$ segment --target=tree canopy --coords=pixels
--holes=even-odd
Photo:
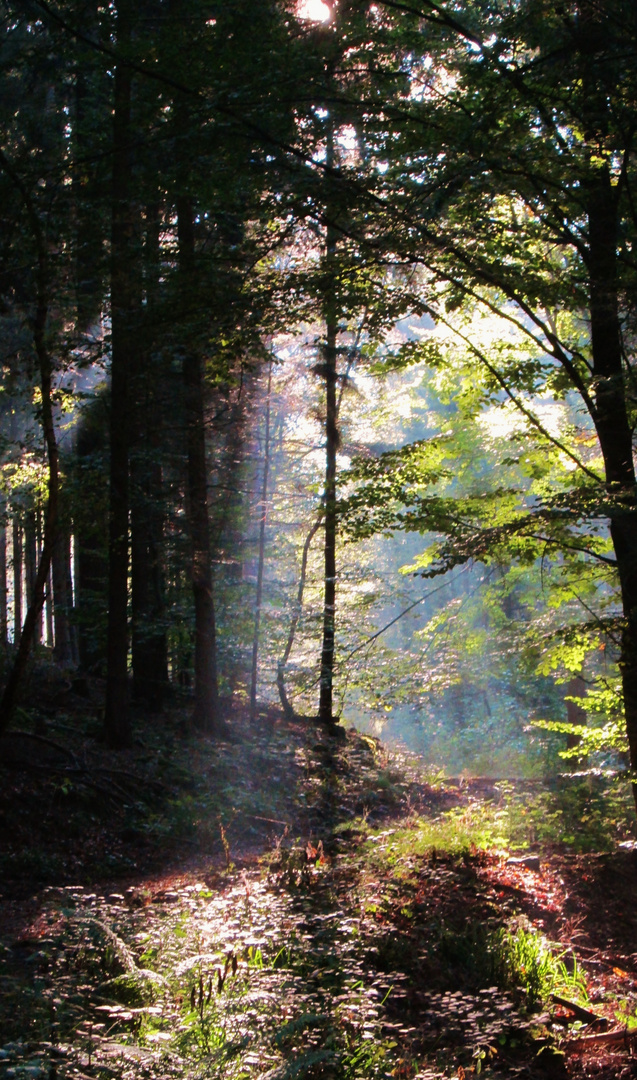
[[[113,747],[132,740],[129,700],[159,710],[173,691],[192,695],[194,724],[210,732],[224,731],[233,694],[248,693],[255,713],[260,669],[265,694],[313,711],[310,688],[319,689],[319,720],[333,730],[344,694],[366,695],[363,658],[385,648],[398,678],[367,696],[390,703],[408,682],[428,685],[403,637],[396,576],[391,596],[377,585],[381,538],[392,536],[396,563],[402,535],[412,533],[404,566],[416,582],[466,566],[481,575],[488,639],[517,658],[517,678],[569,680],[585,672],[589,710],[619,750],[625,730],[632,769],[637,765],[637,530],[634,462],[635,11],[628,1],[411,3],[346,0],[330,5],[151,2],[140,5],[36,1],[4,7],[1,48],[2,334],[4,353],[4,538],[0,566],[6,670],[1,726],[11,725],[31,649],[52,648],[59,663],[105,679],[105,734]],[[423,602],[424,636],[459,626],[448,598]],[[407,386],[410,403],[385,439],[382,424]],[[364,594],[378,604],[371,633],[358,624],[368,611]]]

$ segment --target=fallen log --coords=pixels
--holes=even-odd
[[[606,1018],[595,1013],[590,1010],[585,1008],[580,1005],[558,995],[552,992],[551,1000],[556,1004],[571,1011],[576,1018],[586,1023],[596,1024],[607,1023]]]
[[[582,1053],[590,1049],[607,1046],[624,1044],[627,1050],[634,1046],[637,1038],[637,1030],[629,1032],[626,1028],[588,1035],[569,1040],[561,1045],[564,1050],[571,1053]]]

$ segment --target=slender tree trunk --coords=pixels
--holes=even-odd
[[[172,677],[177,686],[183,689],[189,689],[192,685],[191,669],[192,665],[192,637],[188,632],[183,622],[179,622],[175,628],[173,639],[172,658]],[[190,572],[185,573],[180,564],[176,569],[175,576],[175,591],[181,605],[182,598],[191,590]]]
[[[67,529],[60,527],[53,550],[52,569],[54,628],[54,658],[62,667],[73,668],[77,661],[77,651],[74,640],[74,628],[72,624],[73,601],[71,571],[71,551],[70,536]]]
[[[302,610],[304,592],[310,546],[323,521],[324,510],[322,506],[316,520],[307,534],[303,548],[299,581],[296,602],[283,655],[277,664],[277,686],[282,707],[286,716],[290,719],[294,717],[295,711],[288,698],[285,685],[285,673],[295,640],[296,631]]]
[[[157,712],[162,709],[168,684],[168,667],[163,560],[164,510],[161,447],[160,372],[152,368],[153,317],[155,313],[160,267],[159,241],[160,229],[159,206],[154,206],[145,211],[146,235],[144,266],[145,292],[146,296],[144,338],[131,388],[133,441],[130,466],[131,492],[131,563],[133,696],[152,711]]]
[[[325,366],[326,414],[326,464],[324,498],[325,512],[323,641],[321,659],[319,718],[322,723],[330,726],[334,724],[333,707],[333,681],[335,633],[336,587],[336,458],[338,443],[338,432],[336,418],[336,323],[329,323],[327,327],[326,344],[324,350]]]
[[[21,634],[23,621],[22,610],[22,528],[19,516],[15,512],[12,523],[12,539],[13,557],[12,561],[14,609],[14,644],[18,642]]]
[[[128,593],[129,467],[129,374],[135,359],[134,325],[136,321],[136,302],[131,148],[131,71],[125,62],[116,64],[114,81],[111,264],[111,387],[109,559],[106,699],[105,714],[105,735],[109,747],[118,748],[129,746],[132,736],[128,706]],[[131,41],[131,0],[119,0],[117,18],[117,48],[125,52]]]
[[[50,597],[51,564],[50,564],[44,588],[44,594],[42,607],[40,613],[40,617],[36,625],[36,631],[38,635],[38,643],[42,643],[46,635],[45,614],[47,593]],[[43,541],[42,528],[42,516],[41,511],[38,507],[35,512],[36,559],[36,567],[39,560],[41,553]],[[58,523],[56,529],[56,534],[59,527],[59,512],[58,514]]]
[[[79,513],[74,523],[75,563],[75,618],[79,664],[83,671],[103,676],[105,672],[105,634],[104,618],[107,598],[108,578],[108,514],[103,511],[91,519],[84,511]],[[79,431],[76,442],[76,453],[80,476],[85,478],[91,467],[91,460],[105,451],[98,431],[86,428]]]
[[[7,607],[8,591],[7,568],[7,548],[6,525],[0,526],[0,647],[6,646],[8,639],[8,616]]]
[[[131,652],[133,683],[133,696],[135,700],[154,710],[153,693],[154,675],[150,653],[148,648],[151,629],[149,625],[150,615],[150,571],[148,555],[149,540],[147,515],[148,509],[145,503],[142,481],[143,466],[136,458],[143,452],[139,445],[132,453],[130,474],[131,490]]]
[[[188,493],[187,506],[191,547],[191,582],[195,613],[195,705],[193,721],[198,730],[212,733],[220,729],[216,652],[216,632],[213,593],[209,512],[208,507],[204,404],[204,381],[200,354],[196,343],[186,348],[182,366],[185,404],[188,469]],[[193,211],[191,200],[181,197],[178,201],[178,228],[180,271],[182,280],[182,302],[186,316],[192,301],[192,291],[195,286],[195,253]]]
[[[589,226],[589,275],[591,331],[595,393],[595,424],[604,461],[607,489],[612,501],[610,532],[616,556],[624,616],[620,664],[631,770],[637,775],[637,494],[632,445],[632,434],[627,413],[618,304],[617,265],[617,218],[616,195],[605,165],[589,188],[588,222]],[[633,792],[637,808],[637,782],[633,781]]]
[[[0,735],[7,727],[13,718],[20,686],[25,673],[37,622],[41,617],[46,584],[57,527],[59,491],[59,472],[58,451],[53,418],[52,395],[52,368],[46,340],[49,286],[46,240],[30,195],[6,159],[4,153],[0,150],[0,162],[21,193],[31,228],[37,254],[36,295],[33,323],[33,341],[39,369],[41,397],[41,420],[47,453],[48,471],[48,494],[45,513],[43,540],[32,600],[27,612],[14,661],[0,703]]]
[[[162,561],[162,547],[163,517],[161,503],[161,465],[146,460],[132,465],[131,480],[133,491],[131,506],[131,556],[133,692],[136,700],[143,702],[153,712],[162,710],[168,682],[167,642],[164,623],[165,613]],[[148,432],[147,446],[152,449],[152,441]]]
[[[259,547],[256,593],[251,673],[250,709],[250,715],[253,720],[256,713],[260,619],[263,589],[263,581],[265,558],[265,540],[267,516],[267,499],[270,458],[270,421],[272,361],[270,361],[268,376],[265,420],[263,473],[260,512]]]
[[[103,310],[104,252],[108,226],[98,206],[103,196],[102,190],[103,128],[108,124],[111,111],[107,96],[102,85],[104,77],[100,69],[95,70],[86,55],[78,56],[75,71],[74,93],[72,99],[70,151],[72,155],[71,172],[73,206],[76,318],[76,328],[81,333],[86,333],[99,321]],[[99,38],[102,21],[99,0],[84,0],[80,17],[83,33],[95,40]]]
[[[334,228],[328,224],[326,243],[326,280],[324,302],[326,333],[323,357],[326,403],[325,423],[326,463],[324,496],[325,526],[324,557],[324,594],[323,637],[321,658],[319,710],[319,721],[330,729],[336,723],[333,713],[333,682],[335,639],[336,587],[336,457],[339,443],[337,389],[337,345],[338,323],[335,292],[334,265],[336,250],[336,237]],[[328,162],[333,161],[333,134],[330,129],[328,141]]]
[[[29,509],[25,516],[24,547],[26,597],[27,609],[32,605],[35,591],[35,581],[37,572],[38,554],[36,514],[35,509]],[[41,641],[41,618],[35,622],[33,643],[37,647]]]
[[[75,209],[75,280],[77,327],[83,334],[99,319],[101,299],[97,266],[101,257],[99,234],[96,229],[95,221],[99,216],[86,198],[89,185],[86,175],[90,168],[81,165],[73,169],[72,180]],[[75,112],[73,127],[73,143],[74,155],[79,159],[90,157],[91,148],[95,153],[84,133],[87,125],[86,112],[87,87],[84,74],[80,68],[76,75],[74,100]]]
[[[55,644],[53,614],[53,599],[52,576],[50,569],[47,579],[46,588],[45,621],[46,635],[46,643],[49,648],[53,649]]]

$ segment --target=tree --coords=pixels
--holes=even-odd
[[[322,501],[323,543],[323,605],[318,720],[330,730],[335,728],[334,703],[338,581],[337,554],[337,456],[340,443],[339,408],[353,362],[359,359],[361,333],[382,335],[401,309],[401,300],[384,292],[374,259],[368,272],[361,246],[368,237],[368,215],[358,207],[360,177],[364,175],[373,120],[369,114],[362,118],[360,109],[381,101],[388,53],[393,53],[381,29],[373,41],[369,24],[375,7],[348,2],[323,8],[325,19],[307,27],[301,37],[305,62],[298,90],[304,107],[299,108],[296,136],[293,146],[279,147],[301,160],[305,174],[298,175],[292,203],[299,221],[303,221],[321,259],[318,267],[308,267],[304,283],[305,293],[315,301],[315,316],[321,321],[319,362],[314,369],[322,381],[325,467]],[[285,701],[284,672],[296,630],[295,614],[278,677],[280,697]],[[303,594],[307,550],[303,554],[298,604]]]
[[[47,465],[47,492],[41,548],[38,559],[34,523],[27,543],[28,583],[28,608],[22,626],[20,604],[15,604],[17,649],[0,701],[0,733],[11,723],[32,645],[37,641],[47,583],[58,530],[60,476],[58,447],[55,427],[53,393],[54,363],[51,347],[60,341],[53,328],[54,302],[62,309],[65,295],[64,274],[51,258],[51,248],[59,241],[68,206],[60,174],[64,153],[63,127],[52,90],[53,68],[49,36],[41,25],[34,27],[30,44],[32,64],[41,81],[34,101],[24,66],[16,61],[16,42],[27,43],[31,29],[22,17],[8,23],[1,60],[8,92],[2,112],[3,148],[0,152],[0,170],[5,211],[2,223],[2,241],[5,259],[3,289],[5,310],[12,310],[29,328],[31,338],[29,351],[35,362],[39,385],[39,413]],[[15,531],[16,551],[21,540]]]
[[[409,91],[386,103],[386,140],[376,152],[383,169],[371,168],[365,193],[392,261],[419,268],[419,285],[413,295],[439,324],[449,328],[478,372],[483,404],[512,402],[531,435],[569,463],[570,476],[531,501],[513,500],[494,525],[476,505],[464,518],[459,508],[411,488],[412,525],[448,536],[430,573],[470,559],[488,559],[507,539],[513,555],[524,537],[559,553],[580,547],[583,558],[614,567],[619,584],[623,619],[620,662],[626,725],[632,768],[637,768],[637,512],[632,440],[634,423],[635,179],[634,160],[637,30],[635,7],[621,0],[602,5],[593,0],[569,4],[525,2],[506,4],[404,4],[387,0],[381,8],[403,42],[400,66],[409,73]],[[576,396],[595,444],[588,452],[585,431],[552,432],[541,420],[540,399],[571,400]],[[492,335],[480,339],[465,312],[470,308],[492,319]],[[425,340],[413,353],[444,364],[444,352]],[[605,521],[612,541],[612,556],[603,551]]]
[[[128,707],[128,576],[130,413],[130,372],[136,357],[135,331],[139,324],[139,309],[141,305],[141,280],[136,219],[140,211],[133,184],[132,161],[133,130],[131,119],[132,95],[132,75],[127,53],[131,49],[133,9],[128,0],[118,2],[116,38],[119,55],[114,74],[113,113],[111,259],[110,303],[111,309],[111,370],[109,560],[106,703],[105,708],[105,727],[108,744],[115,749],[129,745],[132,735]]]
[[[263,595],[263,581],[265,561],[265,541],[268,503],[268,486],[271,450],[270,439],[272,365],[271,360],[268,370],[266,397],[263,448],[263,466],[260,508],[257,580],[256,585],[255,610],[250,687],[250,714],[253,719],[256,715],[260,624],[261,620],[261,610]]]

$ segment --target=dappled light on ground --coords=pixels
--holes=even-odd
[[[637,873],[633,851],[617,849],[613,824],[599,820],[598,838],[606,837],[607,854],[568,852],[555,831],[529,852],[528,829],[540,830],[547,805],[563,831],[577,829],[572,791],[550,794],[531,784],[517,791],[482,781],[447,782],[426,773],[415,759],[390,754],[374,740],[351,733],[344,739],[329,739],[310,724],[287,724],[274,714],[256,729],[238,717],[234,740],[214,746],[201,739],[175,747],[162,781],[171,793],[163,805],[155,802],[126,827],[148,838],[136,848],[137,873],[128,863],[108,885],[82,882],[88,868],[68,867],[78,877],[45,885],[23,901],[3,904],[0,1034],[0,1080],[202,1077],[328,1080],[486,1076],[632,1075],[631,1033],[637,995],[633,904]]]

